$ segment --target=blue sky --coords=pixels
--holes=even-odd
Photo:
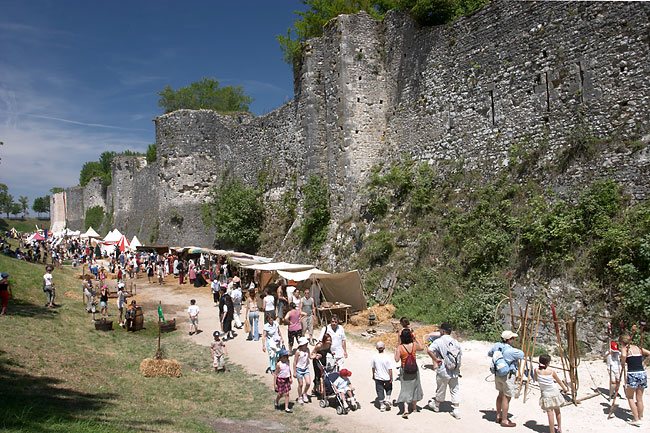
[[[0,148],[0,183],[5,183],[16,200],[21,195],[28,196],[31,204],[36,197],[45,195],[52,186],[67,187],[77,185],[81,166],[88,161],[97,160],[102,151],[145,150],[155,139],[153,118],[161,114],[156,92],[168,84],[175,89],[205,77],[214,77],[224,85],[240,86],[255,99],[250,110],[257,115],[264,114],[293,99],[293,78],[290,66],[284,63],[275,35],[284,34],[297,16],[292,12],[305,9],[299,0],[179,1],[114,0],[110,2],[53,0],[0,0],[0,141],[5,143]]]

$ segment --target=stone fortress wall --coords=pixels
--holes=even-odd
[[[640,140],[641,145],[605,150],[590,161],[575,161],[564,173],[549,173],[548,184],[558,190],[612,175],[639,201],[650,195],[649,172],[650,92],[650,5],[641,2],[623,3],[508,2],[496,0],[474,14],[443,26],[423,29],[403,14],[391,13],[379,24],[365,13],[341,16],[327,24],[323,37],[308,41],[302,65],[295,77],[295,100],[264,116],[223,116],[208,110],[181,110],[155,118],[158,161],[148,167],[141,157],[117,157],[113,165],[113,184],[104,190],[95,183],[65,190],[67,228],[82,229],[85,212],[89,207],[102,204],[113,217],[113,225],[130,236],[136,235],[146,244],[154,232],[159,242],[210,247],[214,235],[201,223],[200,208],[212,187],[226,172],[254,185],[259,171],[269,172],[272,198],[278,198],[294,177],[301,186],[313,172],[328,180],[333,218],[339,221],[359,209],[358,193],[372,166],[406,154],[443,168],[462,163],[464,168],[479,170],[487,178],[510,163],[509,151],[514,145],[544,146],[544,157],[551,163],[570,144],[567,139],[579,129],[601,139]],[[52,215],[60,225],[61,212]]]

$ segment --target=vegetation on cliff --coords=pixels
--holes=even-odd
[[[237,250],[250,253],[256,252],[259,245],[259,240],[264,218],[264,211],[259,190],[245,186],[240,179],[224,175],[221,183],[212,189],[209,198],[201,207],[203,221],[206,226],[215,228],[215,240],[220,247],[227,249],[231,248]]]
[[[177,90],[172,89],[168,84],[163,90],[156,93],[162,97],[159,100],[158,105],[163,108],[165,113],[181,109],[210,109],[222,113],[245,112],[249,112],[249,104],[253,103],[253,98],[246,94],[241,86],[228,86],[220,87],[220,83],[216,79],[203,77],[201,81],[191,83],[189,86],[182,87]]]
[[[305,12],[295,12],[300,18],[294,21],[292,28],[287,29],[286,35],[276,35],[286,62],[294,65],[294,69],[300,64],[302,43],[311,38],[321,36],[323,32],[323,26],[330,20],[341,14],[353,14],[364,11],[380,21],[388,10],[406,11],[410,13],[412,17],[422,25],[434,25],[447,23],[458,17],[471,13],[486,4],[488,0],[302,0],[303,4],[309,7]]]
[[[426,164],[404,159],[393,165],[376,167],[370,179],[366,191],[368,199],[361,212],[371,232],[362,235],[357,248],[357,264],[364,273],[366,290],[378,300],[384,295],[379,283],[394,269],[399,272],[400,286],[409,290],[397,290],[393,298],[398,314],[430,322],[451,321],[459,328],[485,335],[493,331],[494,311],[506,292],[506,273],[510,271],[517,281],[534,275],[539,288],[559,276],[581,288],[569,301],[580,302],[584,310],[595,311],[607,308],[615,316],[638,320],[650,314],[650,204],[646,202],[633,204],[613,180],[601,180],[570,192],[563,198],[543,189],[532,178],[526,183],[519,183],[516,173],[521,167],[513,165],[490,182],[479,185],[478,178],[460,164],[443,174]]]

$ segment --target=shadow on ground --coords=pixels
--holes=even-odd
[[[5,358],[5,352],[0,350],[0,381],[2,388],[0,395],[0,431],[5,429],[38,433],[51,431],[51,425],[52,421],[76,423],[83,420],[94,412],[105,408],[116,395],[111,393],[86,393],[66,388],[62,381],[52,377],[30,375],[19,363]]]
[[[45,304],[37,304],[14,298],[10,300],[7,311],[9,315],[24,317],[37,317],[47,319],[51,319],[57,316],[57,308],[49,308],[45,307]]]

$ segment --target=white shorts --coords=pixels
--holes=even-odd
[[[507,374],[509,375],[504,377],[495,375],[495,386],[498,391],[502,392],[507,397],[514,397],[516,393],[516,388],[515,384],[516,378],[516,374]]]

